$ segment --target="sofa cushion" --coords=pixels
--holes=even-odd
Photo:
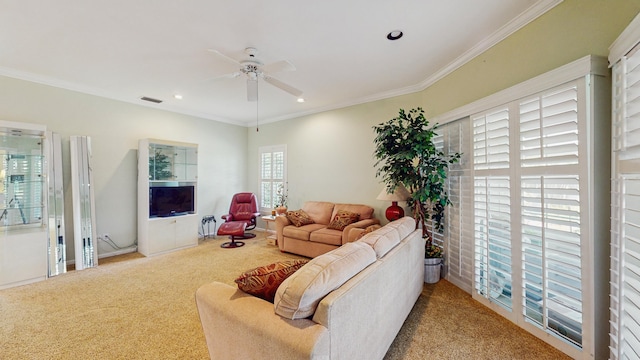
[[[318,230],[323,229],[327,226],[326,225],[313,223],[315,224],[304,225],[299,227],[292,226],[290,225],[283,228],[282,232],[285,237],[293,238],[301,240],[310,240],[311,234]]]
[[[318,304],[324,296],[339,287],[372,263],[376,261],[376,254],[370,246],[364,243],[356,242],[346,244],[336,249],[314,258],[305,266],[286,279],[277,290],[274,301],[275,313],[289,319],[301,319],[313,315]]]
[[[360,220],[360,214],[345,210],[338,210],[327,227],[329,229],[339,230],[342,231],[347,226]]]
[[[313,242],[338,246],[342,245],[342,235],[343,235],[342,231],[333,229],[329,229],[325,227],[312,232],[309,237],[309,240]]]
[[[248,270],[235,279],[235,283],[237,284],[239,289],[247,293],[261,298],[272,303],[277,289],[284,280],[308,262],[310,260],[302,259],[299,260],[291,260],[278,262]]]
[[[374,249],[377,258],[381,258],[392,249],[399,244],[401,239],[398,231],[396,228],[390,227],[387,223],[387,225],[362,237],[358,242],[362,242],[370,245]]]
[[[373,213],[374,209],[368,205],[356,204],[335,204],[333,211],[331,215],[331,219],[333,219],[339,210],[348,211],[359,214],[360,215],[359,219],[362,220],[369,219],[373,217]]]
[[[304,210],[300,209],[301,210],[287,211],[286,216],[289,221],[294,225],[297,227],[303,226],[304,225],[313,224],[314,222]]]
[[[416,223],[415,219],[409,216],[404,217],[399,219],[391,222],[385,225],[394,228],[399,232],[400,239],[404,238],[415,230],[416,230]]]
[[[314,221],[316,223],[327,225],[330,221],[332,217],[332,213],[334,208],[334,203],[328,202],[312,201],[308,201],[303,204],[302,209],[309,214],[309,215]]]

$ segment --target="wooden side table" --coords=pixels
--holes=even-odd
[[[275,228],[274,230],[270,230],[269,228],[271,223],[275,222],[277,216],[267,215],[269,216],[262,216],[261,218],[264,222],[265,220],[266,227],[266,231],[270,233],[275,232]],[[275,234],[271,234],[266,237],[268,245],[277,245],[277,237]]]

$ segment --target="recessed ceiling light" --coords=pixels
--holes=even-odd
[[[298,98],[297,101],[299,103],[304,103],[305,102],[304,98]]]
[[[184,97],[180,94],[174,94],[174,98],[178,100],[182,100],[183,98]]]
[[[403,36],[403,32],[400,30],[393,30],[387,34],[387,39],[393,41],[400,39]]]

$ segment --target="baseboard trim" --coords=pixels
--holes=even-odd
[[[99,254],[98,257],[99,259],[102,258],[110,257],[129,253],[136,252],[137,251],[137,247],[138,246],[134,245],[127,248],[119,249],[115,251],[103,254]]]

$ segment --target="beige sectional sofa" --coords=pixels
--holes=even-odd
[[[298,227],[294,225],[284,216],[276,217],[276,232],[278,245],[281,251],[293,253],[312,258],[332,250],[348,242],[348,234],[352,228],[365,228],[371,225],[379,224],[379,220],[373,216],[374,209],[368,205],[335,203],[329,202],[309,201],[304,203],[302,210],[307,213],[314,223]],[[342,231],[326,228],[340,210],[360,214],[359,221],[346,226]]]
[[[424,274],[424,241],[412,218],[404,217],[368,234],[359,239],[313,259],[279,284],[273,303],[247,294],[229,285],[216,282],[201,286],[196,293],[197,305],[211,359],[382,359],[393,341],[422,291]]]

